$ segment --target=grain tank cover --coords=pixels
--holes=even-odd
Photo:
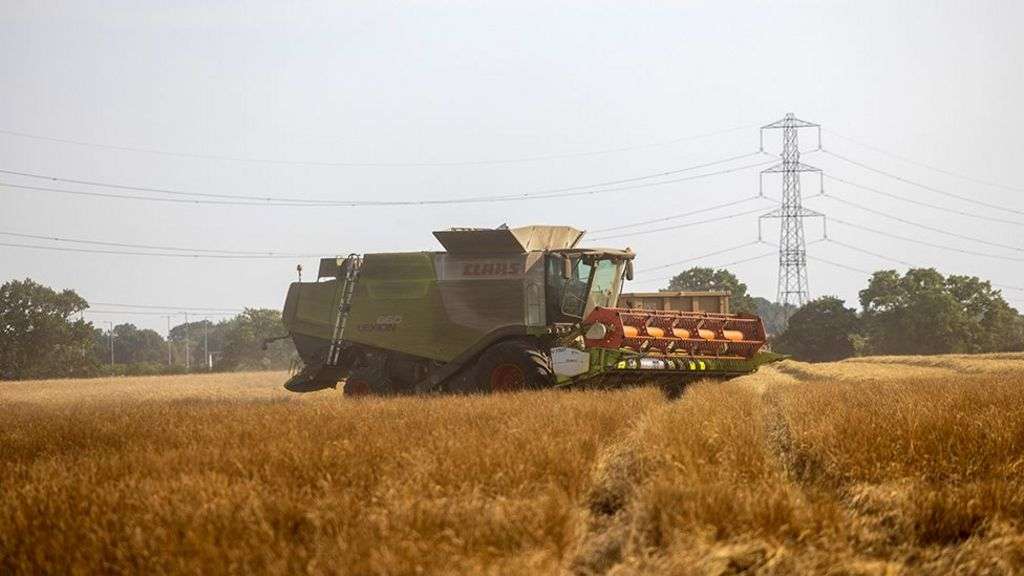
[[[526,252],[546,250],[561,250],[573,248],[582,237],[585,232],[566,226],[554,226],[537,225],[515,228],[504,227],[495,229],[473,228],[454,228],[432,233],[450,254],[463,255],[520,254]]]

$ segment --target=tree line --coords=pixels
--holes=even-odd
[[[820,297],[797,309],[748,294],[747,286],[728,270],[695,267],[678,274],[669,282],[668,290],[730,290],[732,312],[758,314],[764,321],[774,349],[806,361],[830,361],[858,355],[900,355],[1024,351],[1024,319],[989,282],[971,276],[943,275],[933,269],[911,269],[902,274],[893,270],[876,271],[859,295],[860,309],[848,308],[842,299],[831,296]],[[133,374],[183,373],[187,362],[193,371],[211,370],[220,371],[286,369],[297,357],[290,339],[280,340],[263,349],[262,340],[286,333],[279,310],[248,308],[237,316],[214,323],[207,320],[178,324],[171,329],[167,339],[155,331],[124,322],[104,331],[82,317],[89,303],[72,290],[57,291],[28,279],[5,282],[0,288],[0,380]]]
[[[262,339],[286,334],[279,311],[270,309],[246,309],[234,317],[216,322],[204,320],[179,324],[170,329],[168,339],[152,329],[142,329],[130,323],[117,324],[105,331],[83,318],[81,314],[89,308],[88,302],[71,290],[57,291],[28,279],[5,282],[0,288],[0,379],[7,380],[45,378],[184,373],[188,364],[192,372],[287,369],[297,355],[290,340],[276,341],[263,350]]]
[[[764,319],[773,349],[807,361],[832,361],[860,355],[909,355],[1024,351],[1024,317],[1004,300],[1000,292],[989,283],[976,277],[956,275],[945,276],[931,268],[910,269],[902,274],[894,270],[875,271],[864,289],[859,292],[860,310],[847,307],[842,299],[832,296],[821,297],[798,308],[783,309],[780,305],[747,294],[747,286],[729,271],[698,267],[685,271],[671,280],[668,290],[728,290],[732,292],[732,312],[758,313]]]

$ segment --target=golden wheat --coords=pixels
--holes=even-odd
[[[0,573],[429,573],[726,573],[731,571],[876,573],[1019,572],[1024,568],[1024,354],[919,358],[871,358],[816,365],[787,362],[727,383],[698,383],[672,403],[650,389],[603,392],[539,392],[508,395],[351,400],[334,391],[294,397],[278,387],[285,375],[269,373],[0,383]]]

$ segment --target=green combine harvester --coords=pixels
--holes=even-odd
[[[680,391],[686,383],[702,378],[727,378],[750,373],[779,356],[760,351],[766,340],[763,324],[757,316],[616,307],[623,279],[632,280],[633,251],[577,247],[584,232],[563,226],[531,226],[509,229],[452,229],[433,233],[446,251],[372,254],[322,259],[316,282],[297,282],[290,285],[282,319],[305,366],[284,385],[289,391],[306,392],[334,388],[342,381],[345,394],[401,394],[443,392],[491,392],[556,387],[610,387],[636,382],[659,382],[669,391]]]

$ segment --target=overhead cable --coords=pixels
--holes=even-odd
[[[409,206],[442,205],[517,201],[548,198],[580,196],[650,187],[721,175],[766,165],[771,162],[761,162],[683,177],[618,187],[617,184],[647,180],[718,165],[761,154],[756,152],[726,158],[678,169],[635,177],[574,186],[514,194],[452,198],[395,201],[383,200],[316,200],[270,196],[236,195],[193,192],[163,188],[126,185],[60,177],[28,172],[0,169],[0,173],[57,182],[140,192],[146,192],[176,196],[171,198],[87,191],[13,184],[8,182],[0,182],[0,186],[73,195],[138,200],[195,204],[309,207]]]
[[[37,234],[20,233],[5,231],[0,231],[0,235],[21,238],[79,244],[126,248],[183,252],[202,254],[213,254],[247,256],[274,257],[311,257],[314,255],[306,254],[287,253],[275,251],[252,251],[213,249],[209,249],[160,245],[140,244],[79,239]]]
[[[693,222],[688,222],[670,226],[645,230],[601,236],[588,239],[588,241],[598,241],[610,239],[636,236],[661,232],[717,222],[763,212],[764,208],[759,208],[751,210]]]
[[[185,313],[184,311],[179,311],[175,313],[148,311],[109,310],[102,310],[84,309],[81,313],[86,314],[138,315],[159,316],[177,315]],[[213,312],[204,312],[195,315],[199,317],[206,316],[233,316],[239,313]]]
[[[246,311],[243,309],[217,308],[205,307],[179,306],[147,305],[106,302],[89,301],[90,305],[146,309],[157,309],[181,311],[203,311],[212,312],[239,313]]]
[[[827,174],[824,174],[824,177],[834,181],[840,182],[856,188],[905,202],[934,209],[945,212],[967,217],[994,222],[1008,224],[1021,227],[1024,227],[1024,222],[1015,220],[1010,220],[976,213],[968,212],[925,202],[902,196],[881,190]]]
[[[324,167],[359,167],[382,168],[411,167],[447,167],[511,164],[602,155],[668,146],[682,142],[707,138],[756,127],[758,124],[748,124],[709,132],[686,136],[658,142],[588,151],[554,154],[528,156],[513,158],[451,161],[375,162],[353,162],[279,159],[215,154],[204,154],[140,147],[114,145],[89,141],[61,138],[11,130],[0,130],[0,134],[42,141],[100,149],[186,158],[245,163],[297,166]]]
[[[828,219],[830,223],[835,223],[906,242],[913,243],[930,247],[964,254],[979,257],[991,258],[1000,260],[1018,262],[1024,262],[1024,258],[1020,258],[988,253],[978,252],[916,239],[894,234],[881,230],[853,223],[830,216]]]
[[[715,268],[725,268],[736,265],[761,259],[771,256],[776,256],[778,251],[772,251],[755,256],[721,264],[715,265]],[[676,276],[664,276],[666,277],[648,278],[643,278],[638,280],[638,282],[648,282],[670,280]]]
[[[146,252],[122,250],[105,250],[56,246],[50,246],[15,243],[0,243],[0,247],[5,247],[76,253],[99,254],[122,255],[148,257],[163,257],[193,259],[224,259],[229,260],[233,259],[240,260],[253,259],[312,258],[329,257],[336,256],[336,254],[276,254],[256,255],[189,253],[175,252],[171,253],[161,252]]]
[[[985,180],[951,171],[932,165],[917,161],[902,155],[897,154],[838,133],[828,129],[822,128],[824,132],[859,146],[913,165],[921,167],[978,184],[999,188],[1010,191],[1020,192],[1024,192],[1024,187],[1008,185]]]
[[[923,268],[920,264],[913,263],[886,255],[866,250],[859,247],[829,239],[822,239],[829,243],[836,244],[848,249],[881,259],[889,261],[906,266],[910,268]],[[808,258],[822,261],[842,268],[871,275],[873,271],[861,269],[815,257],[808,255]],[[989,282],[991,286],[997,288],[1024,292],[1024,287]]]
[[[1024,210],[1012,208],[986,202],[967,196],[950,192],[911,180],[846,157],[828,150],[824,150],[824,153],[851,164],[907,184],[945,196],[958,199],[962,201],[997,210],[1016,214],[1020,215],[1024,215]]]
[[[834,193],[819,195],[819,196],[845,204],[873,214],[899,222],[911,226],[963,240],[966,240],[994,247],[1002,248],[1019,252],[1024,252],[1024,247],[1017,246],[990,241],[975,237],[965,235],[913,221],[879,210],[874,209],[852,201],[836,196]]]
[[[586,231],[589,233],[600,233],[648,225],[677,219],[711,211],[744,203],[757,199],[759,195],[754,195],[742,199],[712,206],[690,211],[652,219],[634,222],[606,228],[591,230]]]
[[[674,266],[733,251],[749,246],[760,244],[761,242],[756,240],[753,241],[733,246],[705,254],[671,262],[656,266],[637,270],[637,273],[642,273]]]
[[[806,257],[811,260],[822,262],[833,266],[851,271],[865,274],[870,275],[874,273],[874,272],[850,266],[808,254],[807,253]]]
[[[133,250],[101,250],[14,243],[0,243],[0,246],[88,253],[140,256],[172,256],[192,258],[233,258],[242,259],[251,258],[255,259],[278,258],[310,258],[331,257],[337,254],[319,253],[298,253],[269,250],[235,250],[213,249],[163,245],[127,243],[14,232],[0,230],[0,235],[73,244],[91,245],[115,248],[125,248]],[[762,211],[760,209],[682,224],[677,227],[682,227],[695,226],[729,219]],[[670,227],[594,238],[589,240],[599,240],[617,237],[657,232],[676,227]],[[698,213],[735,204],[731,202],[692,213]],[[171,254],[153,251],[176,252]]]

